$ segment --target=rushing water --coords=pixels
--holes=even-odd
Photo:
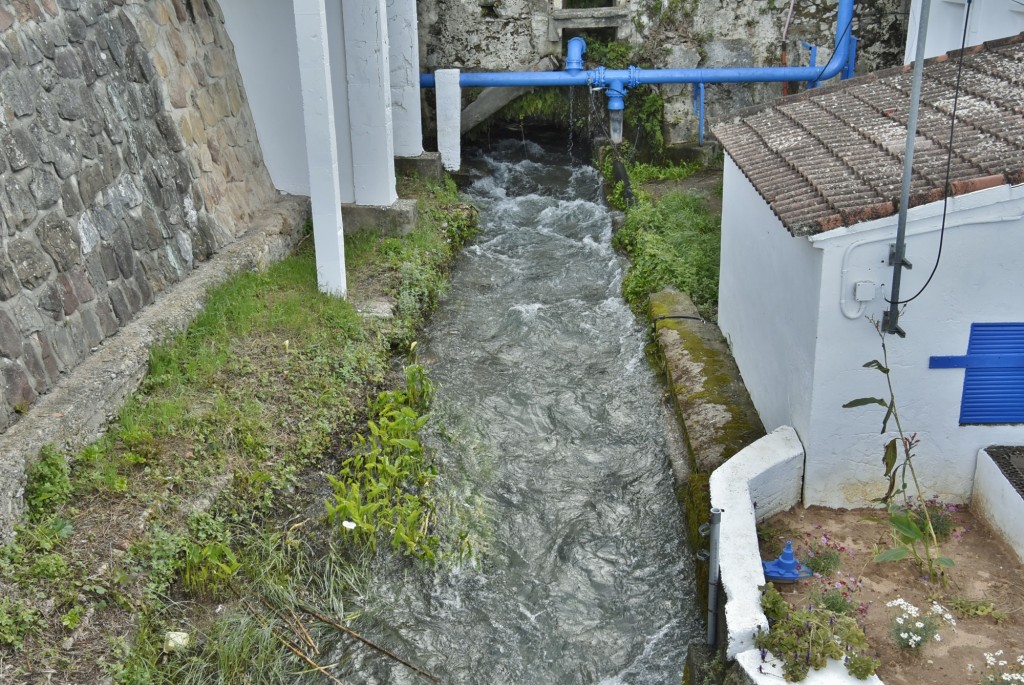
[[[485,521],[476,563],[441,569],[425,580],[422,572],[397,573],[369,593],[363,626],[391,648],[438,676],[442,683],[483,685],[674,684],[681,680],[687,642],[696,634],[691,559],[684,543],[667,452],[671,444],[660,389],[644,357],[644,333],[619,295],[623,264],[611,247],[611,218],[601,199],[598,173],[530,143],[509,142],[468,161],[478,177],[467,193],[481,209],[482,233],[456,266],[452,289],[434,315],[421,350],[437,387],[434,443],[443,475],[438,484],[455,503],[447,515]],[[405,668],[367,654],[356,655],[346,683],[426,683]]]

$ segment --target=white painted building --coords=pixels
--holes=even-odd
[[[878,405],[846,410],[841,405],[859,397],[889,398],[884,375],[862,365],[881,356],[880,338],[869,319],[881,320],[891,284],[890,245],[894,243],[910,73],[861,78],[790,98],[715,131],[725,147],[719,321],[766,429],[793,425],[806,451],[804,503],[841,507],[864,505],[884,493],[882,448],[895,433],[879,434],[885,410]],[[924,289],[906,308],[899,321],[907,337],[885,336],[903,429],[919,437],[916,460],[925,491],[952,502],[971,497],[978,451],[986,446],[1024,444],[1024,370],[1004,369],[1008,382],[996,388],[995,405],[1011,408],[1009,422],[985,403],[974,414],[975,394],[965,403],[965,384],[976,389],[975,352],[969,359],[935,360],[967,355],[973,324],[1020,324],[1020,346],[1003,353],[1024,359],[1024,199],[1024,122],[1018,114],[1024,93],[1011,77],[1024,57],[1024,36],[967,56],[958,112],[958,131],[944,231],[942,194],[955,67],[953,59],[927,65],[915,165],[915,182],[907,224],[907,256],[914,268],[903,273],[901,301]],[[930,283],[925,287],[942,239],[942,258]]]
[[[966,26],[966,46],[970,47],[992,40],[1024,31],[1024,5],[1018,0],[971,0],[969,17],[967,0],[930,0],[929,17],[925,43],[925,58],[935,57],[952,50],[959,50],[965,38],[964,31]],[[923,0],[910,0],[910,17],[904,63],[909,65],[915,58]]]

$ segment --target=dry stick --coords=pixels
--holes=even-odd
[[[275,635],[282,644],[316,670],[326,676],[331,680],[338,685],[344,685],[343,682],[310,658],[292,643],[281,635],[275,632]]]
[[[375,650],[406,666],[416,672],[434,682],[439,682],[438,678],[412,664],[384,648],[376,644],[352,630],[330,619],[322,614],[307,606],[303,606],[302,610],[328,625],[360,641]]]
[[[288,610],[301,632],[299,635],[314,652],[318,657],[320,654],[319,650],[313,640],[308,631],[300,619],[289,606]]]

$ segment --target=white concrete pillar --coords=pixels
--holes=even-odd
[[[334,115],[334,104],[325,0],[293,0],[309,174],[319,290],[343,297],[347,295],[338,157]]]
[[[393,138],[388,35],[385,0],[342,1],[346,59],[355,197],[355,203],[361,205],[390,206],[397,200]]]
[[[416,0],[387,0],[387,27],[390,50],[389,54],[390,66],[394,153],[400,157],[418,157],[423,153],[421,104],[419,81],[419,47]]]
[[[333,90],[334,124],[337,146],[340,191],[342,203],[356,203],[354,172],[351,124],[349,112],[349,94],[347,84],[347,69],[346,48],[342,7],[342,0],[325,0],[327,24],[327,37],[329,50],[331,73],[336,80]]]
[[[461,88],[459,84],[460,69],[442,69],[435,72],[435,89],[438,149],[444,168],[450,171],[457,171],[461,165]]]

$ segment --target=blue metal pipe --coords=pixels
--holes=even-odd
[[[698,83],[732,83],[800,81],[818,82],[831,78],[841,72],[848,62],[852,36],[853,0],[839,0],[835,49],[829,61],[823,68],[813,67],[753,67],[674,69],[639,69],[634,67],[624,70],[609,70],[602,67],[586,71],[582,71],[582,55],[585,51],[585,42],[578,36],[569,41],[565,71],[555,72],[461,72],[460,87],[528,87],[587,86],[599,88],[607,87],[614,81],[620,81],[627,89],[643,84]],[[421,75],[420,84],[422,88],[434,88],[434,75],[429,73]]]

